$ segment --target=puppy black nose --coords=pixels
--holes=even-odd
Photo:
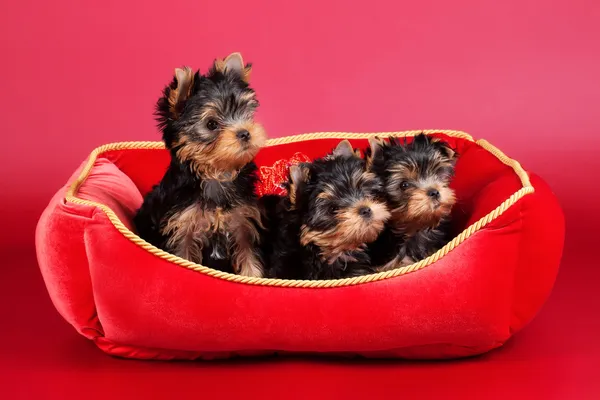
[[[250,139],[250,135],[249,131],[245,130],[241,130],[237,132],[237,137],[238,139],[243,141],[247,141]]]
[[[435,189],[430,189],[427,191],[427,195],[431,198],[436,200],[439,199],[440,195],[439,191]]]
[[[370,218],[372,216],[372,212],[371,208],[364,206],[358,210],[360,216],[366,219]]]

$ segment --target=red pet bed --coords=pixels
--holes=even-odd
[[[431,359],[470,356],[499,347],[534,317],[551,291],[557,272],[564,242],[564,218],[555,196],[539,177],[525,172],[520,165],[484,140],[475,141],[467,134],[454,131],[425,131],[448,141],[460,154],[453,183],[458,199],[453,215],[455,239],[436,254],[413,265],[391,271],[355,278],[325,281],[297,281],[249,278],[220,272],[171,255],[143,241],[132,230],[132,218],[143,197],[163,175],[170,157],[160,142],[130,142],[105,145],[95,150],[51,201],[38,223],[36,235],[38,261],[51,298],[59,313],[82,334],[110,355],[151,359],[201,359],[280,353],[317,353]],[[343,138],[349,138],[354,146],[366,146],[369,134],[322,133],[272,139],[256,159],[266,183],[281,175],[279,168],[292,158],[322,156]],[[411,136],[419,132],[380,133],[379,135]],[[275,191],[273,186],[261,189]]]

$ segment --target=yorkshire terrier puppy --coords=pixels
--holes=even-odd
[[[369,169],[383,180],[391,216],[382,235],[370,246],[369,253],[379,272],[411,264],[427,257],[434,253],[447,243],[448,227],[451,210],[455,202],[455,195],[449,185],[453,176],[456,154],[447,143],[420,133],[409,143],[401,143],[399,139],[391,138],[388,143],[376,138],[370,140],[370,146],[365,152],[366,161]]]
[[[256,167],[252,160],[267,139],[263,128],[253,120],[258,103],[254,90],[249,85],[251,64],[245,64],[239,53],[234,53],[222,60],[216,60],[208,72],[203,75],[188,68],[176,69],[172,82],[167,86],[157,104],[156,114],[159,127],[162,131],[164,142],[171,155],[171,162],[162,180],[146,197],[134,220],[138,234],[152,244],[180,257],[213,268],[246,276],[263,277],[264,268],[258,248],[262,224],[254,190],[257,180]]]
[[[284,279],[336,279],[364,275],[373,272],[366,249],[368,243],[373,242],[384,228],[386,222],[390,215],[384,201],[383,184],[375,174],[367,170],[365,161],[359,157],[347,140],[340,143],[331,154],[310,163],[291,166],[289,174],[287,197],[277,199],[275,195],[268,198],[269,222],[271,249],[269,276]]]

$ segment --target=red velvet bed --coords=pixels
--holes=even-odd
[[[76,330],[107,353],[122,357],[153,359],[204,359],[279,353],[313,353],[430,359],[452,358],[480,354],[502,345],[534,317],[551,291],[558,269],[564,242],[564,217],[554,195],[544,182],[484,140],[475,141],[467,134],[455,131],[425,131],[448,141],[460,153],[453,185],[459,199],[453,213],[455,239],[436,254],[416,264],[383,273],[336,281],[300,281],[259,279],[232,275],[194,264],[156,248],[139,238],[132,230],[131,220],[145,193],[161,179],[170,158],[160,142],[130,142],[105,145],[95,150],[50,202],[39,221],[36,236],[38,260],[49,294],[57,310]],[[272,175],[272,165],[300,154],[313,158],[324,154],[343,138],[349,138],[354,146],[365,146],[370,134],[318,133],[271,140],[256,159],[264,179]],[[418,132],[377,133],[377,135],[411,136]]]

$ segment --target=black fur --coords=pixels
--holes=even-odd
[[[304,249],[300,244],[300,228],[302,221],[302,216],[298,210],[293,209],[289,201],[289,197],[285,197],[274,195],[266,195],[259,199],[259,203],[264,212],[263,224],[266,228],[264,232],[265,235],[261,241],[262,245],[262,254],[266,255],[267,265],[266,276],[270,278],[285,279],[307,279],[307,274],[304,270],[304,258],[306,257]]]

